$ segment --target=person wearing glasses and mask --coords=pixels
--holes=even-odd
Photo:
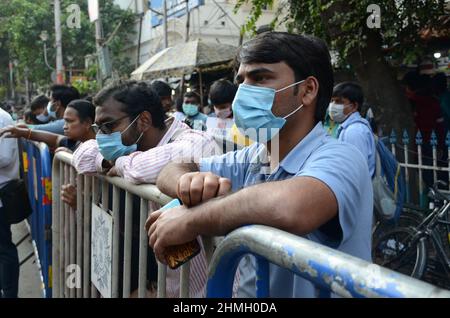
[[[239,227],[251,224],[259,224],[280,229],[371,262],[372,186],[365,159],[354,146],[342,143],[328,136],[321,123],[332,96],[333,74],[328,48],[324,42],[318,38],[281,32],[266,32],[244,44],[239,50],[237,56],[238,67],[236,81],[240,84],[233,103],[233,113],[236,124],[240,131],[257,130],[257,142],[246,148],[220,156],[204,158],[198,163],[171,163],[162,170],[156,183],[159,189],[170,196],[180,198],[184,204],[165,214],[155,210],[149,217],[146,224],[150,243],[158,259],[163,262],[168,247],[189,242],[199,235],[222,236]],[[315,285],[286,269],[270,264],[270,297],[311,297],[328,296]],[[256,297],[256,263],[253,256],[247,255],[239,264],[239,280],[238,297]]]
[[[217,149],[213,138],[202,132],[190,129],[187,125],[172,118],[165,120],[165,113],[158,94],[146,82],[128,81],[120,81],[103,89],[94,97],[93,101],[96,106],[96,112],[94,128],[97,132],[95,140],[89,140],[80,145],[73,155],[72,163],[78,172],[83,174],[104,173],[110,176],[120,176],[133,183],[155,183],[160,170],[171,161],[188,157],[198,161],[203,156],[209,156]],[[204,257],[196,257],[191,266],[192,279],[196,279],[195,268],[206,270],[206,262]],[[150,250],[149,255],[149,270],[148,277],[151,282],[156,281],[156,263]],[[197,286],[203,286],[206,281],[206,276],[204,281],[191,285],[191,296],[200,295],[204,291]],[[167,280],[168,296],[177,296],[178,281],[174,280],[174,286]],[[136,250],[132,251],[133,266],[138,266],[138,244],[139,236],[133,238],[136,242]],[[132,291],[137,287],[138,270],[132,270]],[[132,214],[138,218],[132,223],[139,227],[139,212]],[[139,208],[139,201],[132,206]],[[136,234],[142,229],[136,228]]]

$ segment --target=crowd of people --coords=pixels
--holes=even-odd
[[[149,215],[146,225],[149,239],[147,275],[149,295],[154,293],[157,276],[156,259],[164,263],[168,247],[189,242],[199,236],[221,236],[245,224],[261,224],[284,230],[370,262],[371,258],[371,232],[373,216],[373,193],[371,180],[375,173],[375,140],[370,123],[359,114],[364,98],[361,86],[353,82],[344,82],[334,86],[333,71],[327,46],[319,38],[278,32],[267,32],[243,44],[237,53],[236,85],[225,79],[214,82],[209,91],[210,115],[203,112],[200,95],[193,91],[187,92],[174,103],[171,87],[163,81],[118,81],[104,88],[91,99],[82,99],[75,88],[64,85],[53,85],[49,96],[40,95],[34,98],[24,116],[25,123],[15,124],[2,113],[1,147],[13,147],[12,138],[23,138],[47,143],[52,150],[73,152],[72,163],[78,173],[118,176],[136,184],[155,183],[163,193],[180,199],[183,204],[167,213],[154,212]],[[270,265],[270,296],[275,297],[318,297],[319,289],[308,281],[277,265]],[[0,289],[5,297],[17,297],[17,262],[8,225],[0,223]],[[247,255],[240,263],[235,282],[237,297],[255,297],[255,258]],[[204,249],[191,261],[190,292],[191,297],[204,297],[207,271]],[[219,153],[214,136],[219,135],[232,139],[234,135],[244,135],[250,129],[258,132],[241,150]],[[138,282],[139,213],[133,212],[134,218],[131,289],[136,290]],[[61,190],[61,199],[76,210],[76,185],[66,183]],[[179,272],[168,270],[167,295],[175,297],[179,291]],[[426,110],[420,106],[424,96],[411,79],[409,87],[412,91],[408,96],[415,104],[416,114]],[[16,152],[0,151],[0,171],[9,168]],[[322,122],[328,116],[337,124],[335,139],[327,134]],[[440,96],[448,125],[448,91],[441,84]],[[425,134],[427,125],[416,121]],[[437,101],[433,109],[440,107]]]

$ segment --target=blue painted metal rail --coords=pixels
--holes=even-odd
[[[240,259],[246,254],[252,254],[257,256],[257,272],[256,293],[257,297],[270,297],[268,262],[281,266],[310,281],[324,291],[330,291],[342,297],[357,297],[361,298],[372,297],[406,298],[427,297],[450,297],[450,292],[429,284],[365,261],[314,242],[280,230],[260,225],[252,225],[243,227],[232,232],[219,244],[210,263],[207,290],[207,297],[231,297],[234,277]]]
[[[52,258],[51,235],[52,213],[52,194],[51,171],[52,159],[48,148],[46,144],[33,142],[22,139],[20,140],[22,152],[21,165],[23,176],[27,184],[28,193],[33,212],[29,219],[31,234],[38,255],[42,279],[44,286],[45,297],[51,297],[52,279]]]

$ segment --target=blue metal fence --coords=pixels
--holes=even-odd
[[[43,143],[37,143],[21,139],[22,159],[22,163],[21,167],[24,179],[27,183],[28,193],[33,210],[33,212],[29,219],[31,234],[37,254],[41,272],[41,276],[44,286],[44,292],[46,297],[51,297],[52,279],[52,250],[51,246],[52,202],[51,169],[52,159],[47,145]]]
[[[391,146],[391,150],[396,157],[400,164],[405,170],[406,192],[406,203],[415,204],[425,209],[428,205],[427,198],[428,188],[438,180],[448,182],[450,179],[450,132],[447,132],[445,136],[439,135],[434,131],[425,139],[420,131],[417,131],[416,135],[411,138],[407,131],[403,129],[400,139],[394,130],[389,134],[389,142]],[[450,194],[450,182],[445,189],[440,189]],[[410,143],[413,138],[413,144]]]
[[[441,289],[437,287],[357,258],[303,238],[277,229],[259,225],[249,225],[238,229],[230,233],[218,246],[209,265],[209,271],[207,287],[207,297],[231,297],[234,278],[240,260],[244,255],[249,254],[256,256],[257,262],[255,289],[257,297],[270,297],[270,291],[269,262],[284,268],[310,281],[320,289],[320,295],[324,296],[332,292],[342,297],[378,297],[401,298],[432,297],[450,297],[450,291]]]

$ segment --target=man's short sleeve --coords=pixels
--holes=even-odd
[[[34,125],[32,125],[28,126],[32,129],[36,130],[40,130],[50,132],[55,134],[64,135],[64,119],[59,119],[52,122],[46,124]]]
[[[218,156],[214,156],[206,158],[202,158],[200,161],[199,166],[201,172],[211,172],[217,175],[231,180],[233,192],[242,188],[244,185],[249,164],[250,164],[249,155],[249,149],[248,147],[241,150],[226,153],[226,154]]]
[[[316,178],[326,184],[334,194],[337,200],[339,220],[342,232],[342,240],[338,243],[343,243],[352,235],[356,228],[363,218],[371,217],[371,208],[373,201],[371,179],[368,171],[366,162],[362,155],[354,146],[344,143],[337,143],[324,146],[313,154],[308,160],[296,176],[304,176]]]

